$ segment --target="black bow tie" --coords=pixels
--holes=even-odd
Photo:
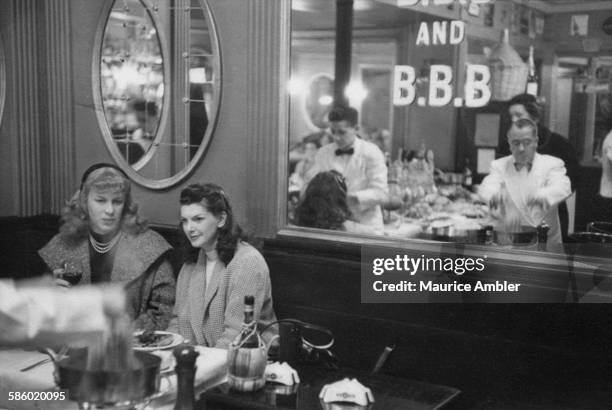
[[[354,148],[352,147],[344,149],[342,149],[338,148],[335,152],[336,157],[337,156],[346,155],[352,155],[354,152]]]
[[[532,163],[522,164],[520,164],[515,162],[514,165],[517,172],[520,172],[523,167],[527,168],[527,172],[530,172],[532,167]]]

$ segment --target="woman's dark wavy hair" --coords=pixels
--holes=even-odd
[[[351,213],[348,208],[347,201],[347,190],[344,178],[339,172],[333,170],[318,173],[309,183],[302,198],[299,203],[296,210],[296,223],[301,226],[324,229],[330,229],[334,230],[341,229],[344,222],[350,217]]]
[[[217,246],[217,251],[222,262],[227,266],[234,256],[238,243],[243,240],[247,242],[248,236],[234,219],[234,215],[227,196],[222,188],[216,184],[208,183],[202,184],[196,183],[188,186],[180,192],[180,205],[201,204],[214,216],[219,217],[224,213],[226,214],[225,224],[218,229]],[[183,258],[185,262],[196,262],[200,249],[192,247],[181,225],[180,230],[182,238]]]
[[[534,122],[539,123],[540,119],[541,120],[544,108],[541,102],[534,96],[530,94],[525,93],[514,96],[510,99],[507,104],[508,108],[513,105],[523,105],[526,111]]]
[[[138,206],[133,200],[131,194],[131,185],[129,180],[122,171],[118,170],[115,166],[102,166],[84,174],[80,188],[66,203],[61,214],[61,220],[60,235],[67,241],[71,243],[77,243],[89,236],[89,215],[87,209],[87,198],[92,189],[99,191],[118,191],[124,194],[124,205],[121,226],[121,230],[129,234],[136,235],[147,229],[147,221],[138,214]]]

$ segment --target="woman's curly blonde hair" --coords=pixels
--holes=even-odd
[[[112,164],[105,165],[97,167],[92,166],[84,173],[80,189],[66,202],[61,214],[61,222],[60,233],[68,242],[79,242],[89,236],[89,215],[87,209],[87,198],[92,189],[99,191],[120,191],[124,196],[124,205],[121,226],[122,231],[132,235],[137,235],[147,229],[147,221],[138,214],[138,205],[132,200],[131,191],[131,184],[125,173]]]

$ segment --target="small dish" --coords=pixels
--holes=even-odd
[[[184,340],[182,336],[178,334],[172,332],[162,331],[154,331],[152,334],[160,340],[155,341],[145,344],[139,344],[137,337],[143,334],[143,331],[139,331],[134,333],[133,349],[139,351],[152,352],[150,351],[170,349],[177,346],[183,342]]]

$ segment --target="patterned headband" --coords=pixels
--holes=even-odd
[[[127,174],[120,168],[117,165],[109,163],[96,163],[88,168],[84,173],[81,180],[80,189],[82,191],[85,183],[90,175],[95,171],[102,168],[111,168],[116,170],[120,172],[125,178],[125,179],[129,180]]]

